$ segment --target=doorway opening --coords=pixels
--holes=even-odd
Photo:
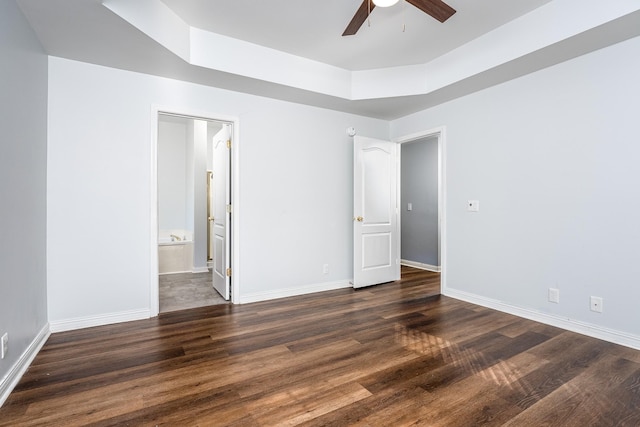
[[[401,279],[401,265],[432,271],[440,272],[440,290],[445,286],[445,213],[445,146],[444,127],[399,138],[394,142],[359,136],[354,136],[354,270],[353,287],[358,288],[380,284]],[[432,163],[428,165],[417,162],[416,169],[430,168],[432,185],[430,198],[423,203],[423,199],[402,200],[403,185],[410,187],[412,179],[421,180],[421,176],[411,177],[402,184],[401,176],[403,169],[401,154],[403,144],[415,143],[405,147],[420,148],[422,142],[430,143]],[[432,259],[414,260],[406,259],[401,252],[402,211],[417,212],[431,210]],[[420,219],[413,228],[424,227]]]
[[[232,254],[237,252],[233,241],[234,233],[233,209],[232,200],[237,194],[237,182],[232,178],[237,157],[233,152],[237,138],[237,119],[226,117],[178,112],[159,108],[154,111],[154,122],[152,198],[152,257],[151,308],[152,314],[237,301],[237,285],[232,276],[232,264],[238,265]]]
[[[401,234],[400,257],[403,266],[441,273],[440,288],[444,289],[445,255],[444,246],[445,224],[445,150],[444,127],[401,137],[397,141],[400,145],[400,210]]]

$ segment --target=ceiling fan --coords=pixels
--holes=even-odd
[[[445,22],[449,18],[457,11],[441,0],[405,0],[409,3],[436,19],[441,22]],[[376,3],[383,8],[394,4],[398,1],[363,0],[351,21],[346,28],[342,36],[354,35],[366,20],[369,14],[375,7]]]

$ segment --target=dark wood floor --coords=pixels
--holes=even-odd
[[[402,426],[406,425],[449,426],[501,425],[524,426],[579,426],[640,425],[640,352],[438,295],[439,275],[406,268],[400,282],[358,290],[347,289],[241,306],[221,305],[167,313],[154,319],[53,334],[0,412],[1,426],[72,426],[77,425],[168,426],[273,426],[296,425],[323,426]]]

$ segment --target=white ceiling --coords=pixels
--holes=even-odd
[[[199,28],[350,70],[359,70],[425,63],[552,0],[446,0],[458,12],[443,24],[439,22],[410,4],[402,1],[391,7],[374,9],[369,17],[370,27],[366,22],[355,36],[341,37],[343,31],[363,0],[273,0],[267,1],[245,0],[161,0],[190,25]]]
[[[443,24],[403,1],[390,8],[376,8],[356,36],[340,36],[362,0],[160,0],[105,0],[132,11],[136,19],[127,19],[103,5],[101,0],[17,0],[46,50],[50,55],[296,102],[385,119],[393,119],[505,81],[640,34],[640,2],[636,0],[618,0],[611,2],[590,0],[447,0],[458,12]],[[159,4],[186,27],[199,28],[209,34],[230,37],[264,50],[266,59],[279,50],[285,59],[303,57],[304,67],[282,69],[276,78],[264,77],[243,51],[234,51],[227,59],[234,67],[198,64],[176,53],[166,41],[173,38],[157,14]],[[293,79],[325,80],[323,71],[335,69],[340,77],[339,90],[325,90],[312,85],[297,84]],[[141,25],[133,25],[144,21],[162,32],[161,37]],[[278,61],[267,61],[263,64],[277,71]],[[320,70],[317,74],[307,73],[307,69]],[[184,52],[195,47],[186,45]],[[327,77],[327,86],[334,83]]]

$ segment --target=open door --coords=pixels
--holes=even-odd
[[[226,124],[213,138],[213,197],[211,222],[213,230],[213,254],[212,258],[213,276],[213,286],[220,295],[226,300],[230,300],[230,241],[229,237],[230,215],[230,185],[229,178],[231,136],[230,125]]]
[[[353,287],[358,288],[388,282],[400,279],[400,263],[398,193],[398,145],[392,142],[363,137],[354,136],[354,276]]]

